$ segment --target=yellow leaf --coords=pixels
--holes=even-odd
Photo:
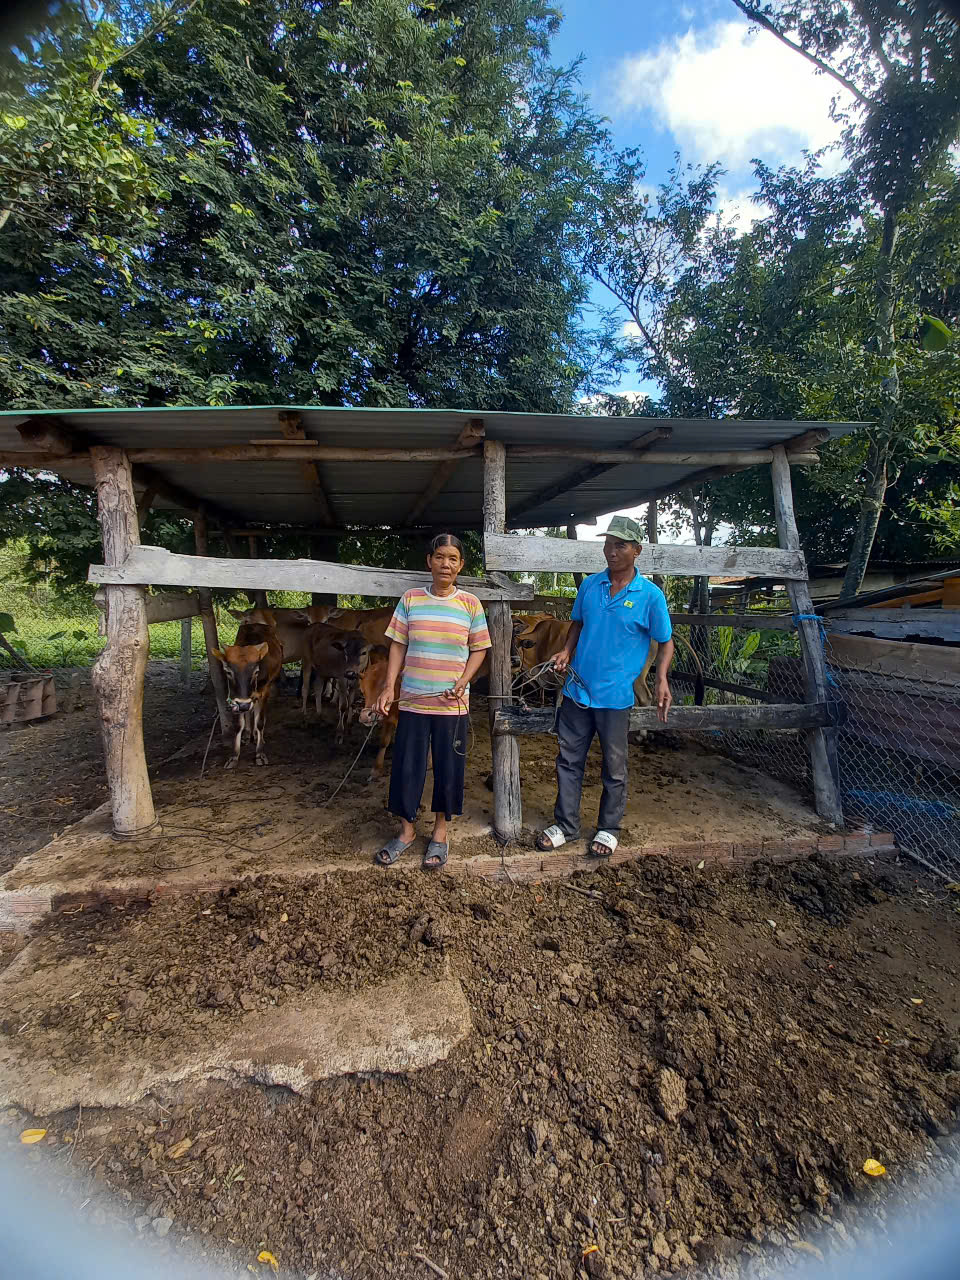
[[[169,1148],[167,1153],[170,1158],[175,1160],[181,1158],[193,1145],[192,1139],[185,1138]]]
[[[960,893],[960,883],[956,882],[950,882],[944,887],[949,891],[955,893]]]
[[[258,1254],[257,1261],[261,1263],[268,1264],[273,1272],[276,1273],[279,1271],[279,1265],[277,1260],[273,1253],[267,1250],[263,1250]]]
[[[923,998],[911,998],[911,1003],[915,1005],[923,1005]]]
[[[289,918],[288,913],[284,912],[280,915],[280,922],[287,922]]]
[[[21,1143],[25,1145],[31,1145],[41,1141],[47,1134],[47,1129],[27,1129],[21,1133],[20,1138]]]
[[[886,1173],[885,1167],[876,1160],[872,1158],[868,1158],[863,1165],[863,1171],[871,1177],[880,1177]]]

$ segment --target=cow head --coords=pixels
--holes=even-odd
[[[337,673],[353,683],[359,680],[367,666],[371,646],[369,641],[356,631],[339,631],[330,642],[331,648],[336,657],[338,667],[342,662],[342,669]]]
[[[215,649],[212,654],[221,664],[226,675],[229,707],[240,714],[250,711],[260,695],[261,685],[267,683],[266,661],[269,651],[268,643],[226,646],[223,650]]]
[[[383,646],[374,646],[370,649],[366,667],[360,678],[360,688],[363,696],[364,706],[359,718],[362,725],[369,727],[374,723],[377,717],[375,706],[386,679],[389,650]]]

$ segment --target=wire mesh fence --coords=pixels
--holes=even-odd
[[[848,824],[893,832],[904,852],[950,879],[960,879],[960,689],[949,677],[912,679],[856,667],[836,653],[827,634],[824,641],[831,701],[836,701],[838,767],[844,812]],[[674,692],[678,702],[712,704],[788,703],[805,701],[803,663],[796,631],[764,631],[760,619],[755,631],[679,627]],[[720,732],[697,735],[704,744],[788,782],[812,796],[809,758],[803,733],[761,730],[748,732]]]

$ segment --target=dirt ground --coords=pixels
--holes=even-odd
[[[209,734],[212,700],[180,694],[170,669],[147,681],[149,700],[145,716],[153,791],[163,833],[117,846],[107,812],[80,823],[50,846],[41,847],[84,802],[103,800],[99,737],[89,709],[0,739],[10,771],[1,786],[0,839],[9,827],[8,861],[17,852],[22,860],[4,880],[2,888],[22,890],[55,882],[63,890],[152,878],[174,884],[220,883],[247,875],[281,873],[303,877],[320,868],[369,866],[373,853],[396,828],[386,808],[388,772],[370,780],[379,731],[375,731],[349,777],[343,780],[368,735],[355,723],[344,747],[335,747],[329,718],[302,717],[297,700],[287,692],[273,699],[267,729],[268,768],[255,768],[248,746],[235,773],[223,771],[224,749],[215,737],[203,777],[201,771]],[[629,800],[620,842],[626,849],[680,843],[777,841],[825,830],[800,792],[745,764],[736,763],[680,735],[657,734],[632,747]],[[485,783],[491,763],[485,702],[478,698],[473,709],[464,813],[451,827],[451,863],[501,854],[490,833],[492,795]],[[524,833],[512,853],[532,850],[535,831],[553,821],[555,738],[544,735],[520,738]],[[567,848],[581,851],[594,828],[601,789],[601,757],[596,743],[587,762],[583,802],[584,841]],[[420,823],[421,842],[405,856],[405,863],[419,864],[429,829],[426,817]],[[48,796],[36,796],[37,779],[50,779]],[[431,801],[432,776],[428,774],[424,796],[425,810]],[[66,754],[67,771],[55,763]]]
[[[80,683],[76,710],[0,733],[0,874],[10,869],[21,857],[39,848],[70,823],[78,821],[106,799],[101,740],[89,668],[79,669]],[[190,692],[181,693],[178,663],[157,660],[150,662],[145,690],[144,729],[148,762],[158,764],[210,725],[213,710],[212,699],[203,695],[204,674],[193,672]],[[56,673],[61,699],[71,672],[65,669]]]
[[[303,1095],[254,1083],[183,1085],[124,1108],[28,1116],[13,1106],[0,1114],[0,1152],[24,1170],[47,1174],[91,1221],[108,1223],[146,1253],[163,1257],[184,1246],[237,1269],[271,1273],[256,1255],[270,1249],[283,1275],[346,1280],[622,1277],[638,1280],[700,1268],[722,1276],[761,1275],[783,1248],[797,1258],[850,1245],[852,1204],[881,1226],[885,1191],[906,1185],[920,1161],[933,1161],[956,1125],[960,1078],[957,896],[892,858],[697,868],[651,857],[563,881],[502,886],[449,874],[427,877],[412,863],[385,875],[345,870],[293,886],[279,877],[253,877],[232,890],[52,916],[33,932],[37,957],[50,975],[50,1000],[20,1004],[15,988],[0,1011],[0,1039],[54,1066],[161,1055],[303,996],[370,989],[392,978],[456,976],[469,1004],[473,1030],[445,1060],[412,1075],[345,1076],[314,1085]],[[787,835],[812,826],[808,810],[789,789],[694,747],[637,747],[635,838],[653,838],[666,812],[674,839],[731,839],[762,822]],[[4,763],[4,833],[25,853],[62,826],[61,814],[99,799],[99,748],[89,710],[0,740]],[[192,754],[161,769],[160,783],[199,827],[236,822],[235,804],[268,805],[271,788],[284,778],[307,823],[349,763],[314,726],[281,716],[290,729],[268,747],[279,768],[199,777]],[[146,726],[153,760],[210,727],[209,702],[153,680]],[[360,775],[343,789],[343,810],[308,848],[360,848],[383,828],[383,795]],[[523,742],[524,815],[532,822],[551,796],[550,747]],[[96,958],[96,982],[56,998],[58,973],[72,957]],[[26,799],[40,778],[69,800],[56,810]],[[49,1132],[38,1146],[21,1146],[19,1132],[36,1124]],[[480,805],[485,745],[478,736],[473,772]],[[460,841],[469,852],[490,842],[480,829]],[[868,1157],[889,1171],[875,1181],[862,1172]],[[268,816],[257,840],[283,840]],[[60,790],[65,765],[78,780]]]
[[[449,876],[343,874],[294,891],[275,881],[254,881],[236,891],[124,910],[113,907],[50,918],[39,933],[49,969],[76,954],[102,957],[102,982],[79,998],[44,1010],[5,1008],[0,1034],[26,1039],[36,1056],[75,1063],[105,1052],[133,1055],[202,1031],[213,1019],[237,1021],[303,991],[356,989],[402,973],[434,977],[445,964],[459,977],[471,1008],[474,1031],[445,1061],[409,1077],[343,1078],[317,1085],[307,1097],[255,1085],[194,1087],[126,1109],[31,1118],[9,1110],[1,1141],[29,1165],[71,1160],[79,1175],[95,1165],[89,1213],[125,1203],[120,1219],[156,1247],[157,1231],[213,1249],[232,1245],[247,1261],[267,1247],[288,1275],[427,1277],[419,1252],[453,1277],[653,1276],[783,1247],[830,1221],[849,1194],[877,1194],[861,1167],[868,1157],[882,1161],[895,1181],[953,1125],[960,1091],[957,918],[951,893],[929,891],[909,869],[857,860],[699,870],[652,858],[564,883],[499,887]],[[18,1147],[17,1132],[35,1121],[51,1132],[39,1149]]]

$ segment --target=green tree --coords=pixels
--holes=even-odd
[[[911,305],[917,294],[909,286],[910,259],[906,241],[923,239],[918,229],[930,205],[930,188],[946,187],[955,199],[956,184],[950,172],[950,150],[960,134],[960,73],[955,22],[939,8],[916,0],[790,0],[761,4],[732,1],[748,18],[807,59],[845,91],[851,105],[833,107],[844,124],[844,149],[871,234],[861,261],[869,265],[871,293],[869,321],[861,336],[864,362],[877,386],[867,443],[858,526],[849,555],[842,595],[853,595],[859,589],[875,537],[892,469],[897,467],[902,442],[911,437],[913,425],[904,406],[905,345],[915,342],[916,316]]]

